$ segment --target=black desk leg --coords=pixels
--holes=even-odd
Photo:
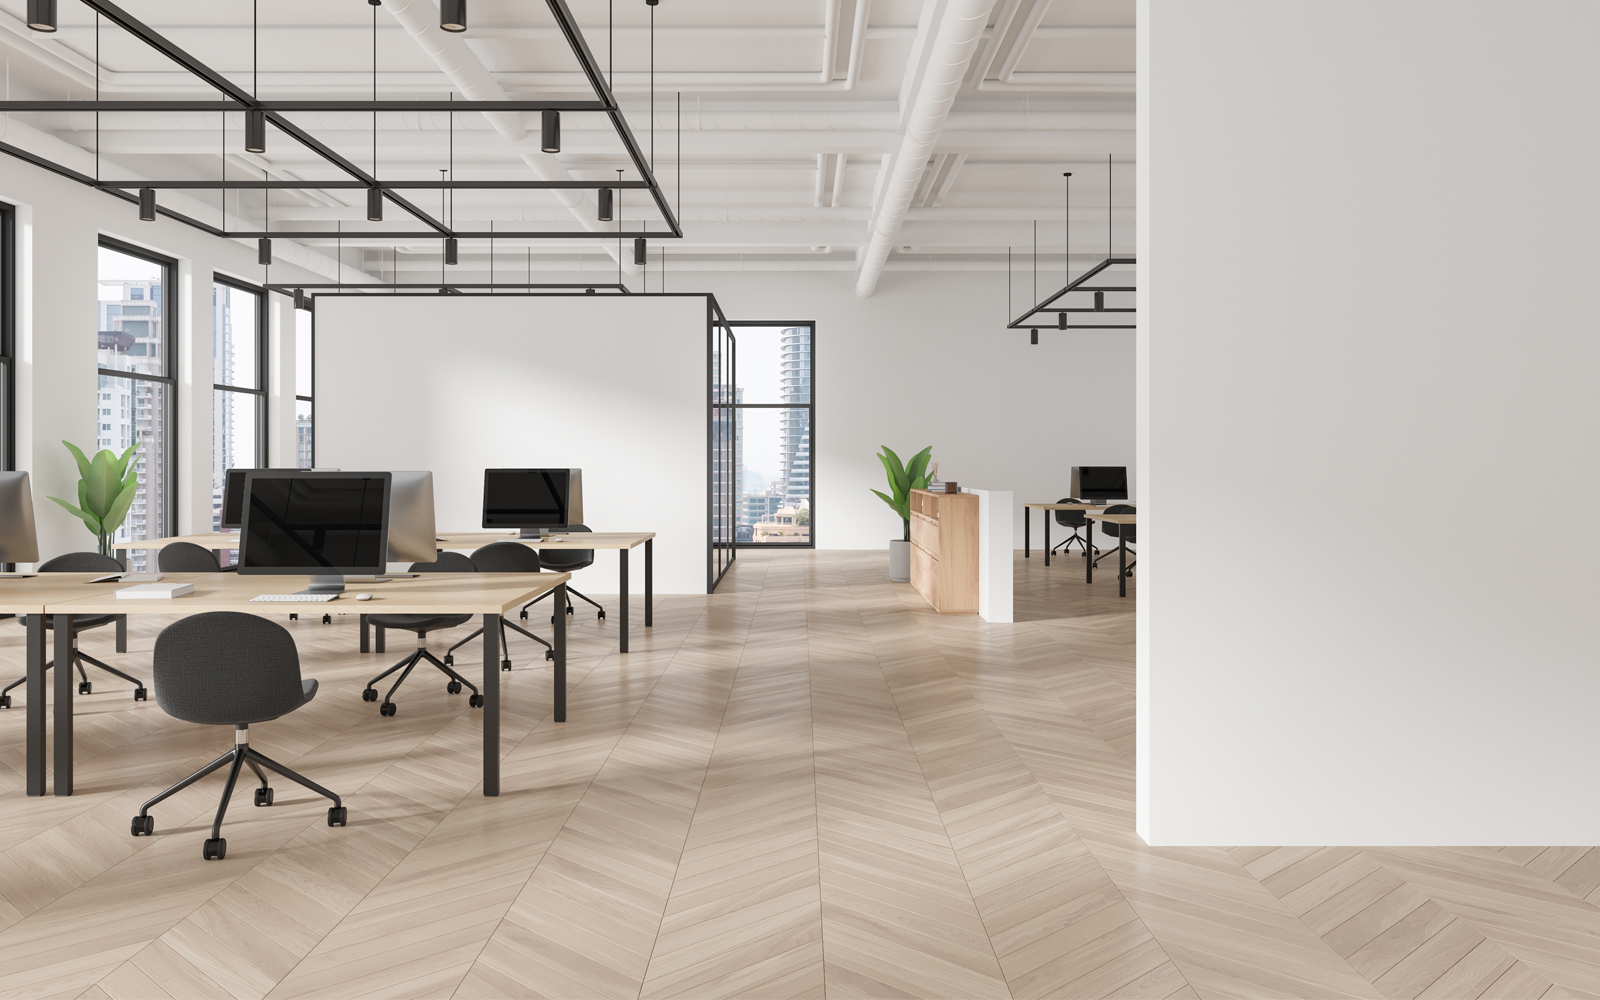
[[[25,617],[27,674],[26,693],[28,701],[26,711],[26,772],[27,794],[32,797],[45,795],[46,777],[46,739],[45,642],[42,615],[34,614]]]
[[[1119,559],[1118,563],[1119,569],[1119,597],[1126,597],[1126,559],[1125,534],[1119,538]],[[1125,533],[1125,531],[1126,526],[1122,526]]]
[[[645,574],[645,598],[644,627],[653,627],[653,539],[647,539],[644,544]]]
[[[386,628],[382,627],[375,627],[375,652],[381,654],[386,652]]]
[[[1044,563],[1047,568],[1050,564],[1051,553],[1050,550],[1050,511],[1045,511],[1044,526],[1044,537],[1043,541],[1044,553]]]
[[[371,644],[371,627],[366,614],[359,615],[360,632],[359,653],[369,653]]]
[[[567,616],[558,613],[553,631],[554,666],[553,718],[555,722],[565,722],[566,718]],[[553,599],[557,607],[563,607],[568,597],[566,584],[556,586]]]
[[[499,643],[500,637],[500,615],[484,614],[483,619],[483,664],[482,679],[484,700],[483,733],[483,783],[485,796],[499,796],[500,787],[500,670],[495,668],[500,659]]]
[[[73,705],[75,674],[72,665],[72,616],[58,613],[54,618],[54,665],[55,677],[53,733],[54,743],[54,793],[58,796],[70,796],[73,791]]]
[[[619,596],[621,637],[620,642],[620,652],[625,653],[629,652],[629,550],[625,548],[619,550],[619,572],[620,592]]]
[[[115,630],[115,652],[125,654],[128,650],[127,646],[128,638],[128,619],[126,615],[120,615],[116,617]]]
[[[1092,576],[1095,559],[1095,548],[1092,543],[1093,533],[1093,525],[1097,522],[1085,517],[1085,532],[1087,540],[1085,549],[1086,569],[1086,583],[1092,583]]]
[[[1031,558],[1030,543],[1031,525],[1030,516],[1031,510],[1025,506],[1023,510],[1024,520],[1025,546],[1025,558]],[[1050,512],[1045,512],[1045,516],[1048,518]]]

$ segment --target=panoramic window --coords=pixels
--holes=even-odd
[[[263,373],[265,368],[264,301],[260,291],[230,280],[216,279],[213,284],[213,404],[212,435],[212,530],[220,530],[226,471],[231,468],[257,468],[266,466],[266,412]]]
[[[808,547],[814,544],[816,526],[814,521],[815,495],[811,463],[814,422],[812,362],[814,323],[747,322],[732,324],[738,344],[735,380],[735,418],[739,423],[736,439],[739,443],[736,534],[738,544],[756,546],[782,545]]]
[[[309,311],[295,309],[293,313],[296,325],[296,417],[297,467],[308,470],[314,466],[314,438],[313,434],[314,398],[314,360],[313,356],[314,336],[313,314]]]
[[[137,472],[139,485],[132,506],[114,538],[118,541],[144,541],[171,535],[174,518],[174,464],[172,460],[174,414],[174,323],[169,292],[174,286],[172,261],[120,243],[103,239],[99,248],[98,357],[97,440],[80,444],[88,453],[107,448],[119,454],[137,445],[130,467]],[[154,568],[153,554],[142,549],[128,552],[130,569]]]

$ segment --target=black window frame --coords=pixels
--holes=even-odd
[[[253,395],[256,397],[256,449],[259,467],[266,467],[269,463],[268,401],[267,396],[269,349],[267,332],[269,313],[268,293],[265,288],[229,275],[213,273],[213,286],[221,285],[256,296],[256,370],[258,387],[253,389],[213,382],[213,390]],[[214,351],[217,333],[213,328],[212,341]],[[215,315],[213,304],[213,324]]]
[[[159,376],[96,367],[97,376],[159,383],[167,386],[164,394],[165,424],[164,445],[160,459],[166,471],[162,501],[162,523],[156,526],[155,537],[170,537],[176,534],[176,502],[179,492],[181,471],[178,467],[179,441],[177,388],[178,352],[177,337],[180,302],[177,259],[101,234],[96,246],[141,259],[162,268],[161,332],[166,351],[163,368],[166,374]]]
[[[808,501],[810,513],[809,538],[806,542],[777,542],[735,541],[735,547],[741,549],[774,550],[792,550],[815,549],[817,541],[816,459],[817,451],[816,378],[816,357],[817,323],[813,320],[778,321],[774,320],[728,320],[727,324],[735,336],[741,328],[759,327],[784,328],[807,327],[810,331],[809,385],[808,402],[804,404],[790,403],[757,403],[735,402],[731,405],[735,412],[747,409],[808,410],[808,424],[809,448]],[[733,373],[734,384],[739,383],[736,364]],[[738,500],[738,507],[743,508],[742,493]],[[737,515],[734,528],[737,533]]]
[[[0,470],[14,471],[16,458],[15,365],[16,279],[15,206],[0,202]]]

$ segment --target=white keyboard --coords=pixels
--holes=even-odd
[[[283,602],[306,603],[318,603],[331,601],[337,598],[339,594],[315,594],[289,593],[287,594],[264,594],[251,598],[251,602]]]

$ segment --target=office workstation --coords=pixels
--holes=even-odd
[[[0,176],[0,997],[539,996],[768,997],[1600,996],[1600,809],[1584,796],[1593,747],[1588,521],[1565,516],[1561,558],[1517,564],[1477,546],[1483,480],[1532,469],[1546,508],[1579,510],[1594,493],[1585,231],[1594,10],[1570,2],[1525,9],[954,0],[157,3],[153,0],[0,0],[8,56]],[[1385,574],[1347,529],[1357,498],[1385,486],[1426,510]],[[1405,274],[1329,295],[1329,277],[1362,266],[1380,237]],[[1511,248],[1538,247],[1540,281],[1490,266]]]

